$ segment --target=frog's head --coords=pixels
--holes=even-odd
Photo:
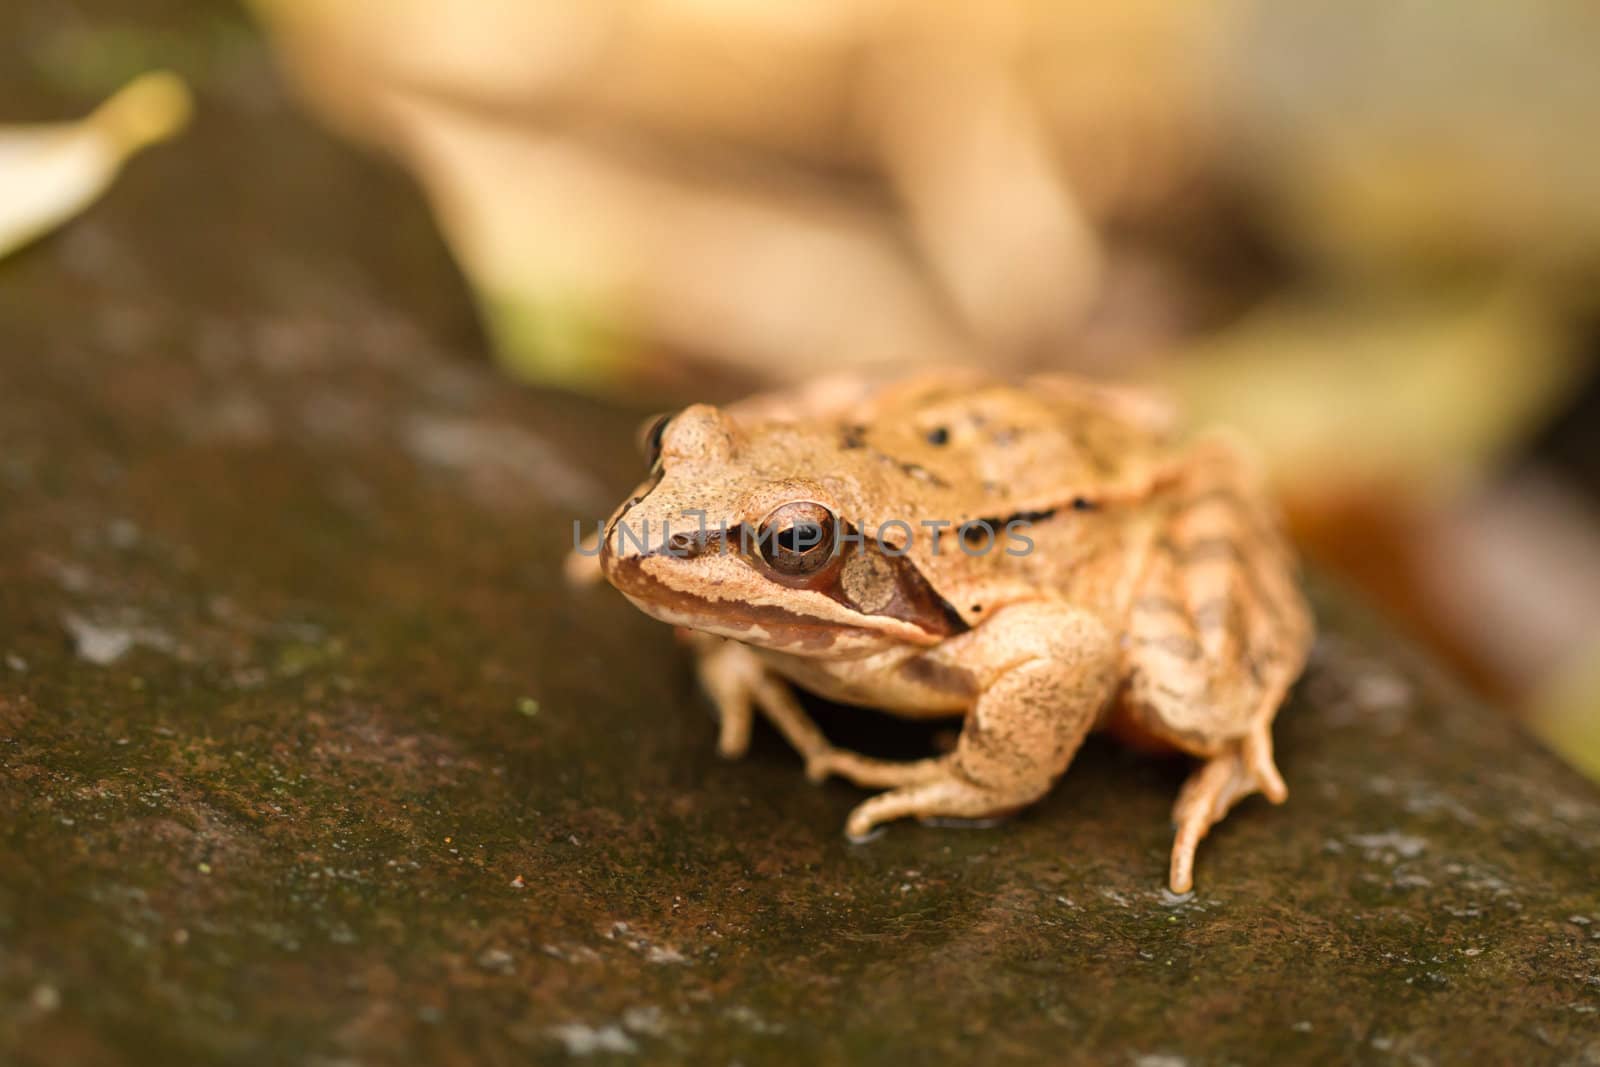
[[[644,612],[665,622],[795,654],[822,657],[862,655],[897,644],[933,645],[964,626],[906,556],[887,551],[853,525],[831,464],[828,441],[801,426],[774,422],[747,431],[713,406],[696,404],[650,428],[645,436],[652,474],[608,521],[599,561],[605,577]]]

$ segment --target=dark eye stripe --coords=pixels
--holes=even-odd
[[[671,412],[658,416],[643,429],[639,436],[639,447],[648,465],[653,468],[659,460],[664,434],[674,416]]]

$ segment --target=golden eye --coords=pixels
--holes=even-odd
[[[669,413],[656,416],[643,424],[638,433],[638,442],[639,448],[649,467],[654,468],[660,459],[663,436],[674,415]]]
[[[823,505],[809,501],[798,501],[783,505],[771,512],[761,524],[758,536],[759,550],[763,561],[775,572],[786,577],[803,577],[818,573],[834,558],[837,540],[837,525],[833,513]]]

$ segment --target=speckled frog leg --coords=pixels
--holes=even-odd
[[[1275,517],[1263,503],[1251,466],[1223,439],[1196,450],[1173,498],[1163,535],[1155,542],[1130,614],[1128,706],[1140,729],[1206,761],[1185,782],[1172,812],[1176,831],[1169,872],[1170,889],[1181,894],[1192,888],[1195,851],[1200,840],[1237,802],[1258,791],[1274,803],[1284,802],[1288,792],[1273,760],[1271,723],[1304,662],[1313,629],[1310,615],[1293,577],[1295,568]]]
[[[718,751],[727,758],[739,758],[747,752],[755,710],[759,709],[811,766],[812,762],[829,756],[835,751],[795,698],[787,682],[775,676],[753,651],[738,642],[682,629],[678,632],[696,653],[698,678],[718,711],[720,723]]]
[[[955,751],[944,757],[899,764],[838,752],[811,761],[812,768],[841,774],[861,784],[898,786],[859,805],[848,818],[845,832],[854,839],[867,836],[877,824],[908,816],[978,818],[1007,814],[1040,799],[1067,767],[1114,688],[1117,661],[1108,632],[1096,619],[1071,607],[1044,602],[1011,607],[984,624],[989,640],[1013,653],[985,687],[968,716]]]

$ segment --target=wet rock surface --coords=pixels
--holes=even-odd
[[[1195,895],[1166,894],[1167,812],[1186,768],[1092,742],[1050,799],[1005,826],[983,832],[901,825],[864,847],[839,834],[858,789],[806,784],[797,759],[768,731],[738,764],[716,758],[713,725],[670,634],[603,589],[569,592],[559,577],[573,519],[601,516],[637,477],[632,412],[506,383],[482,359],[466,294],[408,183],[298,119],[238,15],[164,5],[148,23],[135,4],[111,24],[197,79],[203,111],[187,138],[136,162],[109,199],[67,230],[0,265],[0,1062],[24,1064],[685,1062],[1404,1062],[1600,1062],[1600,794],[1335,596],[1318,596],[1324,638],[1277,734],[1290,803],[1246,802],[1202,847]],[[0,63],[9,120],[81,111],[97,86],[24,60]],[[885,754],[925,751],[930,732],[860,712],[821,711],[836,739]],[[33,57],[87,25],[36,1],[0,13],[0,36]]]

